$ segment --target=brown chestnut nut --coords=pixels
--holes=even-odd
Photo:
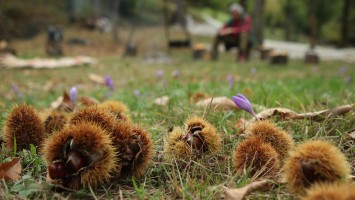
[[[64,179],[66,175],[66,170],[65,165],[63,161],[58,161],[60,162],[54,162],[48,166],[48,170],[49,176],[51,179]]]
[[[194,149],[201,150],[203,149],[203,143],[204,143],[202,139],[200,139],[200,136],[198,134],[194,135],[190,133],[188,133],[187,135],[186,133],[185,139],[187,144]]]
[[[86,167],[86,158],[78,152],[76,151],[70,151],[67,156],[66,167],[68,167],[71,172],[75,173],[77,172],[84,167]]]

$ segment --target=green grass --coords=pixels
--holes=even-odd
[[[147,129],[155,142],[154,149],[157,155],[161,155],[163,141],[169,127],[182,125],[187,117],[193,114],[203,115],[216,127],[223,137],[223,146],[216,156],[207,155],[202,159],[191,163],[187,168],[181,169],[174,163],[165,162],[155,157],[153,163],[141,179],[116,180],[96,188],[74,192],[66,191],[53,191],[53,186],[46,182],[45,163],[35,150],[15,152],[17,157],[22,157],[23,177],[16,183],[1,181],[0,195],[2,199],[24,198],[39,199],[50,199],[64,197],[83,199],[93,198],[102,199],[117,199],[121,197],[140,199],[174,199],[178,198],[189,199],[220,199],[223,195],[223,187],[241,187],[253,180],[245,175],[235,174],[232,164],[233,151],[242,138],[234,127],[235,122],[241,117],[252,118],[243,111],[216,112],[209,109],[200,108],[190,103],[189,98],[193,93],[202,92],[217,96],[231,97],[238,92],[244,93],[253,104],[268,107],[285,107],[300,112],[309,112],[321,110],[341,105],[355,103],[354,82],[348,83],[343,79],[348,75],[354,77],[355,71],[353,64],[348,64],[338,61],[322,63],[316,66],[305,65],[301,60],[291,60],[287,65],[273,66],[257,59],[242,64],[236,63],[234,54],[223,54],[218,62],[200,61],[192,61],[189,51],[173,51],[173,65],[143,65],[140,59],[121,59],[118,55],[98,53],[100,64],[93,67],[81,67],[65,69],[43,70],[33,70],[29,69],[17,70],[1,69],[0,92],[0,122],[3,123],[7,112],[13,104],[24,102],[33,105],[40,111],[46,109],[64,90],[68,91],[73,85],[77,86],[80,95],[91,96],[101,100],[105,99],[107,88],[89,80],[88,74],[93,73],[103,76],[109,74],[115,82],[115,93],[109,98],[123,101],[129,106],[133,121]],[[320,139],[330,140],[346,154],[354,173],[355,153],[354,142],[345,136],[345,132],[353,128],[354,112],[344,116],[339,116],[316,122],[307,120],[289,121],[280,121],[276,118],[272,119],[280,126],[284,128],[293,136],[297,143],[307,140]],[[282,184],[279,184],[269,192],[252,194],[249,199],[293,199]],[[161,107],[152,104],[153,99],[166,95],[170,96],[171,100],[167,106]],[[41,47],[20,52],[20,56],[33,55],[41,55]],[[10,160],[14,153],[2,148],[0,161]],[[13,83],[17,84],[24,96],[21,100],[10,88]],[[348,66],[346,75],[338,75],[338,69],[344,65]],[[236,79],[231,89],[226,78],[230,74]],[[171,74],[177,68],[180,72],[180,78],[174,79]],[[162,79],[157,79],[155,72],[160,69],[164,72]],[[140,90],[140,96],[134,96],[134,90]],[[14,44],[20,47],[25,41]],[[256,74],[252,73],[252,68],[256,68]]]

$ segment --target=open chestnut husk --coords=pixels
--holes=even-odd
[[[196,158],[200,157],[205,153],[215,153],[218,149],[221,143],[221,138],[219,134],[216,130],[212,125],[202,118],[195,116],[188,119],[184,130],[178,127],[174,127],[168,134],[164,144],[164,157],[169,160],[174,158],[177,159]]]
[[[109,134],[98,125],[86,121],[76,124],[67,126],[60,131],[55,133],[48,138],[44,145],[43,151],[44,153],[44,158],[47,164],[47,178],[49,182],[73,189],[79,189],[82,187],[86,188],[90,186],[94,187],[100,184],[108,181],[116,170],[116,160],[117,154],[115,149],[112,144]]]
[[[118,152],[117,161],[117,168],[119,172],[116,177],[126,177],[133,176],[138,178],[142,176],[145,172],[148,166],[152,159],[153,155],[153,143],[148,133],[143,129],[135,125],[131,125],[131,124],[127,122],[122,121],[118,122],[111,136],[114,145]]]

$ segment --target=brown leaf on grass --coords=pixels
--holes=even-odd
[[[235,189],[227,189],[225,190],[225,194],[226,200],[241,200],[248,195],[253,192],[258,191],[265,191],[270,189],[271,187],[267,180],[262,180],[260,181],[256,181],[249,184],[243,187]]]
[[[83,56],[69,57],[64,57],[56,59],[48,58],[40,58],[26,59],[22,59],[10,54],[5,54],[1,56],[0,65],[0,67],[9,68],[31,68],[40,69],[45,68],[49,69],[60,68],[73,67],[83,65],[92,65],[97,63],[96,59],[92,57]]]
[[[88,106],[94,105],[99,103],[100,102],[96,99],[92,97],[85,96],[81,96],[83,97],[80,97],[79,102],[80,100],[81,105]]]
[[[168,96],[163,96],[161,97],[160,97],[154,100],[153,103],[154,104],[160,106],[166,106],[168,103],[170,99],[170,97]]]
[[[206,94],[208,93],[197,92],[193,94],[192,94],[190,98],[190,102],[193,103],[195,103],[208,98],[212,95]]]
[[[213,97],[201,100],[196,103],[196,105],[203,107],[210,107],[215,110],[234,110],[239,109],[235,104],[230,98],[223,96],[219,96],[221,97]]]
[[[57,98],[55,101],[51,102],[50,107],[54,110],[60,110],[69,112],[73,111],[74,107],[73,103],[71,102],[70,97],[66,91],[63,91],[63,95]]]
[[[299,114],[294,111],[287,108],[273,108],[267,109],[255,115],[260,119],[265,119],[270,118],[274,116],[279,116],[281,120],[298,119],[303,119],[320,120],[325,118],[330,117],[341,115],[343,115],[353,110],[353,105],[351,104],[349,105],[344,105],[336,107],[337,108],[323,110],[321,111],[305,113],[301,113]],[[252,122],[256,120],[253,118],[249,121]]]
[[[355,139],[355,129],[353,129],[349,131],[346,133],[353,139]]]
[[[105,84],[105,78],[93,73],[90,73],[88,76],[90,80],[96,83],[101,84]]]
[[[59,96],[57,99],[50,103],[50,107],[54,110],[57,110],[59,108],[63,101],[63,96]]]
[[[259,119],[265,119],[269,118],[273,116],[278,116],[281,118],[279,119],[285,120],[292,119],[297,116],[297,113],[294,111],[287,108],[269,108],[271,109],[267,109],[261,112],[256,115]]]
[[[15,181],[19,180],[22,169],[21,167],[21,163],[19,158],[14,158],[9,162],[7,162],[0,164],[0,179],[3,179],[11,181]]]
[[[306,118],[315,120],[322,119],[335,116],[342,115],[343,115],[353,110],[353,104],[348,104],[350,105],[343,105],[332,109],[328,109],[316,112],[306,113],[298,114],[298,115],[297,119],[301,119]]]

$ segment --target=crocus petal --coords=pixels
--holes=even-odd
[[[251,104],[247,98],[242,94],[238,93],[237,96],[238,97],[244,100],[250,104]]]
[[[338,74],[339,72],[339,75],[345,74],[346,70],[347,72],[347,67],[346,66],[342,66],[339,70]]]
[[[242,98],[237,96],[233,96],[232,98],[234,102],[239,108],[248,112],[251,113],[250,109],[251,107],[249,102]]]
[[[173,72],[173,76],[174,78],[178,78],[180,74],[178,70],[174,70]]]
[[[17,84],[15,83],[12,84],[12,89],[15,94],[16,94],[18,98],[22,98],[23,94],[22,93],[19,89]]]
[[[78,92],[77,93],[77,89],[74,85],[70,90],[69,94],[70,98],[70,99],[74,105],[76,103]]]
[[[234,80],[232,75],[228,75],[227,77],[228,83],[230,88],[232,88],[234,84]]]
[[[140,97],[140,91],[136,89],[135,91],[134,89],[134,96],[138,97],[139,95]]]
[[[237,96],[233,96],[232,99],[237,106],[241,109],[251,114],[257,119],[258,119],[254,112],[251,104],[247,98],[243,95],[239,93],[238,92]]]
[[[106,75],[105,78],[105,83],[108,88],[113,91],[114,89],[114,83],[110,76],[108,75]]]
[[[163,74],[163,71],[161,70],[157,70],[156,75],[156,76],[158,79],[162,78]]]

